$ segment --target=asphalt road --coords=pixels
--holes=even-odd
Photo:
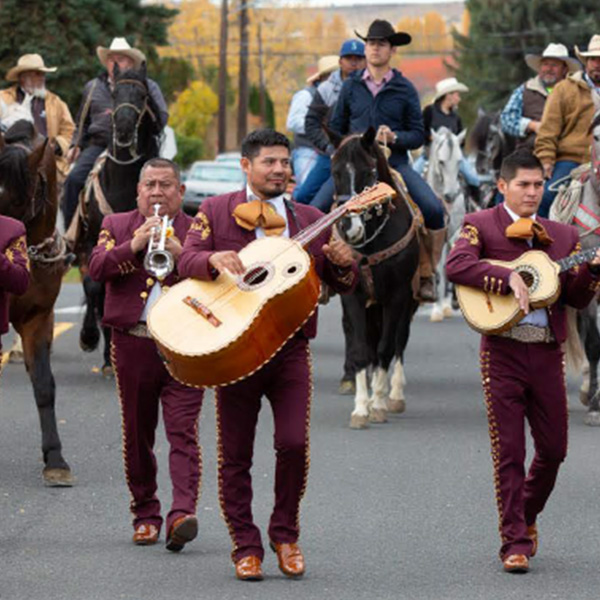
[[[352,401],[336,394],[342,355],[339,306],[336,299],[321,311],[319,337],[313,345],[316,370],[311,442],[311,465],[307,495],[303,503],[301,543],[308,563],[304,580],[288,581],[278,572],[273,554],[268,553],[264,565],[266,579],[261,583],[237,582],[229,558],[230,540],[220,517],[217,498],[213,401],[210,393],[204,404],[201,428],[205,470],[199,514],[200,536],[179,555],[167,552],[162,542],[154,547],[133,547],[127,493],[122,470],[120,417],[113,383],[92,371],[100,365],[100,353],[81,354],[77,344],[80,315],[69,311],[82,300],[78,286],[66,285],[61,295],[57,321],[76,324],[56,338],[52,363],[58,390],[57,408],[65,455],[77,478],[76,488],[52,489],[42,487],[38,420],[30,386],[22,366],[6,364],[0,386],[0,599],[5,600],[145,600],[198,599],[239,600],[247,598],[460,600],[491,599],[596,599],[600,594],[599,454],[600,430],[583,426],[584,409],[577,402],[575,381],[571,383],[571,427],[569,453],[554,494],[540,520],[540,550],[528,575],[504,575],[497,554],[499,544],[487,426],[478,376],[478,339],[458,317],[441,324],[430,324],[425,316],[417,316],[406,360],[408,412],[363,432],[348,429]],[[256,522],[265,530],[273,498],[272,420],[267,405],[262,412],[254,470]],[[157,441],[161,499],[168,506],[170,491],[166,468],[167,445],[162,431]]]

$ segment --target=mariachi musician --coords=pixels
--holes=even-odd
[[[304,493],[309,462],[309,426],[312,391],[311,361],[308,340],[315,336],[317,320],[315,313],[266,365],[242,381],[219,388],[216,395],[217,403],[219,496],[223,515],[232,538],[236,578],[244,580],[260,580],[263,576],[261,566],[264,554],[260,531],[254,523],[251,509],[252,489],[250,472],[256,426],[263,394],[269,400],[274,416],[276,462],[275,485],[275,503],[268,530],[270,545],[277,555],[280,570],[288,577],[301,577],[305,569],[304,558],[298,545],[300,501]],[[291,174],[289,141],[284,135],[270,129],[259,129],[249,134],[241,144],[242,166],[248,181],[246,190],[208,199],[203,202],[186,239],[179,266],[181,276],[210,280],[225,270],[236,276],[245,272],[237,252],[254,240],[269,234],[291,237],[323,215],[317,209],[290,201],[285,193]],[[351,291],[357,279],[357,272],[349,247],[340,240],[332,237],[330,229],[309,244],[317,274],[339,293]]]
[[[561,259],[581,249],[576,228],[538,217],[536,213],[542,200],[544,185],[543,170],[540,162],[529,150],[519,150],[503,160],[498,186],[505,199],[504,204],[466,216],[459,238],[449,256],[446,267],[449,279],[454,283],[481,289],[488,294],[513,295],[525,316],[518,324],[500,335],[483,335],[481,342],[481,369],[489,425],[501,537],[500,557],[506,572],[526,572],[529,568],[529,558],[535,555],[538,545],[537,519],[552,492],[559,468],[567,453],[567,400],[564,373],[564,356],[561,346],[567,335],[566,305],[582,309],[591,301],[599,287],[600,250],[591,262],[568,270],[560,275],[561,293],[557,300],[549,306],[530,311],[528,287],[519,273],[505,266],[487,263],[483,259],[513,261],[532,249],[544,252],[553,260]],[[536,453],[525,477],[525,417],[529,421]]]
[[[183,190],[178,166],[168,159],[156,158],[148,161],[142,168],[138,185],[137,210],[105,216],[99,238],[90,258],[89,274],[96,281],[107,282],[103,324],[112,328],[112,361],[115,369],[123,422],[123,448],[126,481],[132,497],[131,508],[133,515],[133,542],[137,545],[151,545],[157,543],[162,523],[156,483],[157,464],[153,450],[160,402],[167,438],[170,446],[169,466],[173,490],[172,506],[167,516],[166,549],[177,553],[197,535],[198,523],[195,515],[201,480],[201,450],[198,444],[198,424],[204,391],[182,385],[169,375],[147,330],[146,319],[149,309],[163,291],[178,281],[177,264],[184,240],[192,221],[181,209]],[[166,239],[164,250],[172,256],[175,270],[167,275],[154,272],[143,255],[161,227],[161,217],[166,216],[172,220],[173,235]]]

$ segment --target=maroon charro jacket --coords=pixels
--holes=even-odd
[[[10,217],[0,216],[0,335],[8,332],[9,318],[9,294],[21,295],[25,293],[28,287],[30,279],[29,268],[29,261],[27,251],[26,232],[23,223]]]
[[[506,238],[505,230],[513,221],[502,204],[494,208],[467,215],[458,240],[451,251],[446,264],[446,271],[449,279],[454,283],[481,288],[492,293],[503,294],[512,293],[508,283],[511,270],[500,266],[493,266],[479,259],[495,259],[505,261],[512,261],[531,249],[544,251],[554,260],[561,259],[581,249],[576,228],[538,217],[535,219],[543,225],[554,242],[546,246],[534,242],[533,248],[524,240]],[[587,263],[562,273],[560,277],[562,291],[558,300],[548,308],[549,323],[556,339],[560,344],[566,339],[567,331],[565,305],[580,309],[587,306],[600,286],[597,275],[593,274]]]
[[[106,282],[106,291],[103,324],[122,330],[127,330],[137,325],[150,292],[157,280],[148,273],[143,266],[145,251],[135,254],[131,250],[130,243],[134,233],[147,219],[136,209],[129,212],[108,215],[104,218],[96,247],[92,252],[89,263],[89,274],[95,281]],[[173,221],[174,235],[183,243],[193,219],[180,211]],[[179,280],[176,264],[174,271],[160,283],[164,291]]]
[[[183,252],[178,265],[182,277],[193,277],[205,280],[213,279],[215,275],[211,271],[208,261],[213,252],[229,250],[239,251],[256,238],[255,232],[244,229],[237,224],[232,216],[237,205],[246,201],[246,190],[209,198],[203,202],[186,239]],[[339,293],[346,293],[353,289],[358,279],[357,265],[346,268],[341,268],[334,265],[327,259],[322,251],[322,246],[328,242],[331,236],[331,230],[327,229],[309,245],[308,250],[314,260],[315,267],[319,277]],[[288,226],[291,237],[321,217],[322,213],[314,207],[293,203],[296,217],[287,209]],[[315,338],[317,326],[317,310],[303,327],[303,333],[309,339]]]

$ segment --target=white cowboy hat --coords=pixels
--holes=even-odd
[[[468,92],[469,88],[465,84],[458,82],[456,78],[452,77],[440,81],[436,83],[435,89],[435,93],[434,102],[435,102],[442,97],[447,94],[454,92]]]
[[[575,51],[576,55],[582,63],[585,63],[585,59],[589,57],[600,57],[600,35],[597,34],[592,36],[589,43],[587,52],[583,52],[579,50],[579,48],[575,45]]]
[[[527,54],[525,57],[526,64],[534,71],[538,72],[543,59],[550,58],[561,60],[566,63],[569,72],[573,72],[581,70],[581,66],[577,60],[569,57],[568,49],[562,44],[558,44],[550,43],[545,49],[541,55]]]
[[[6,81],[16,82],[20,73],[28,71],[38,71],[46,73],[54,72],[58,69],[55,67],[46,67],[40,54],[25,54],[18,59],[17,65],[10,69],[5,76]]]
[[[319,59],[317,66],[317,72],[309,77],[306,82],[310,84],[316,81],[325,75],[327,75],[339,68],[339,56],[335,55],[327,55]]]
[[[121,54],[129,57],[135,62],[135,68],[139,68],[146,59],[144,53],[137,49],[131,47],[125,38],[119,37],[121,38],[114,38],[109,48],[103,47],[101,46],[97,47],[97,55],[102,65],[106,66],[108,58],[110,54]]]

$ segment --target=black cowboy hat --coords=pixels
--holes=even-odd
[[[355,30],[355,34],[361,39],[365,41],[378,39],[389,41],[392,46],[402,46],[410,44],[412,40],[411,36],[407,33],[403,32],[396,32],[390,22],[384,20],[376,19],[370,25],[366,36],[363,36]]]

